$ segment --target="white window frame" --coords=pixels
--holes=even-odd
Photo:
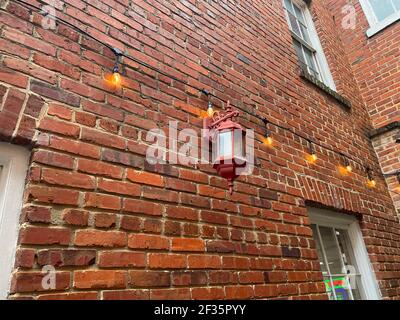
[[[370,0],[360,0],[360,4],[364,12],[370,27],[367,31],[366,33],[368,37],[371,37],[387,27],[392,24],[399,20],[400,20],[400,11],[398,11],[379,22],[374,11],[369,1]]]
[[[325,55],[321,44],[310,12],[307,4],[302,0],[289,0],[298,6],[302,10],[305,21],[309,34],[312,45],[312,49],[316,52],[314,54],[319,74],[320,72],[322,82],[336,92],[336,87]],[[298,36],[291,30],[291,26],[289,18],[284,0],[282,0],[284,10],[288,25],[293,38],[299,41]]]
[[[350,242],[361,278],[362,285],[364,289],[362,293],[364,299],[369,300],[381,300],[381,295],[376,278],[371,265],[357,218],[346,214],[337,213],[327,210],[310,207],[307,208],[311,224],[315,224],[322,226],[346,230],[348,234]]]
[[[22,204],[29,159],[30,154],[28,150],[22,147],[0,142],[0,165],[2,169],[0,173],[0,242],[1,246],[0,263],[0,300],[7,299],[10,287],[11,277],[11,273],[14,267],[15,254],[16,250],[19,226],[19,220]]]

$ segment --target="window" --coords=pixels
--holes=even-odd
[[[369,23],[370,28],[367,32],[367,36],[370,37],[377,33],[396,21],[400,20],[400,0],[360,0],[361,5]]]
[[[338,214],[325,210],[309,208],[309,214],[312,226],[313,236],[316,243],[317,252],[327,294],[331,300],[375,300],[380,298],[376,281],[374,277],[357,219],[354,217],[343,214]]]
[[[296,52],[299,60],[300,66],[310,74],[320,81],[324,83],[332,89],[336,89],[324,54],[319,40],[310,14],[306,4],[301,0],[284,0],[284,5],[289,26],[291,31]]]
[[[0,299],[6,299],[10,287],[11,273],[13,268],[18,234],[19,220],[20,212],[22,205],[22,200],[28,163],[29,153],[25,148],[4,143],[0,143],[0,241],[1,245],[0,264]]]

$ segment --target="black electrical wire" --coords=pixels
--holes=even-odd
[[[228,102],[203,88],[199,88],[169,74],[138,59],[120,51],[120,50],[112,46],[101,41],[87,32],[61,18],[54,16],[47,12],[44,12],[41,8],[22,0],[13,0],[22,6],[30,10],[33,8],[40,14],[53,19],[57,22],[61,23],[71,28],[85,36],[95,41],[111,50],[116,55],[122,56],[138,64],[155,72],[198,91],[215,98],[225,103]],[[364,168],[367,168],[363,163],[347,155],[340,151],[337,151],[314,140],[304,136],[287,127],[271,121],[268,119],[261,117],[254,113],[252,113],[245,109],[239,109],[264,122],[272,125],[283,130],[287,131],[296,136],[306,141],[350,160]],[[8,11],[2,8],[0,10],[7,12]]]

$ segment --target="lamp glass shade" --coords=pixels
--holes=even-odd
[[[230,130],[226,131],[222,131],[218,133],[218,157],[221,158],[231,158],[233,154],[232,151],[233,139],[232,132],[233,131]]]
[[[237,129],[235,129],[234,132],[234,156],[235,158],[239,158],[241,159],[245,157],[245,135],[243,134],[243,130]]]

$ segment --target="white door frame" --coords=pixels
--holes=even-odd
[[[311,223],[312,224],[334,228],[347,230],[354,255],[357,264],[358,270],[361,275],[361,281],[363,286],[365,298],[368,300],[381,300],[381,294],[378,285],[368,254],[357,218],[353,216],[342,213],[338,213],[323,209],[308,207],[307,209]]]
[[[15,255],[19,226],[19,219],[21,211],[23,194],[24,190],[30,153],[26,148],[6,143],[0,142],[0,165],[2,169],[0,173],[0,242],[1,246],[0,263],[0,300],[7,299],[10,287],[11,275],[14,265]]]

